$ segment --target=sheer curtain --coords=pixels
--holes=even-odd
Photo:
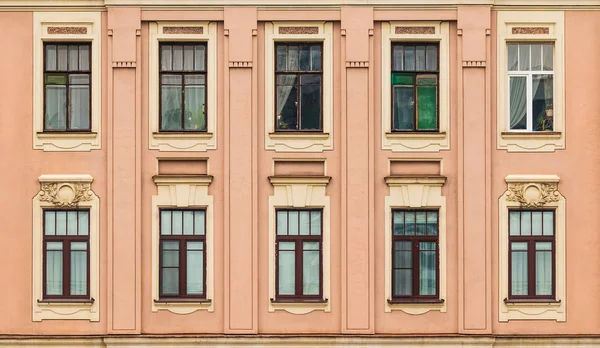
[[[319,273],[320,269],[319,264],[320,263],[319,256],[319,242],[304,242],[303,245],[304,250],[303,253],[303,295],[319,295]]]
[[[552,295],[552,242],[536,242],[536,295]]]
[[[420,253],[419,257],[420,263],[420,272],[419,295],[436,295],[436,289],[436,242],[420,242]]]
[[[71,272],[70,289],[71,295],[85,295],[87,291],[87,242],[71,242]]]
[[[527,104],[527,77],[523,76],[510,77],[510,129],[526,129]]]
[[[513,242],[511,255],[512,256],[511,263],[512,272],[511,275],[512,279],[511,290],[511,295],[528,295],[528,276],[527,272],[528,268],[527,257],[527,242]]]
[[[281,112],[285,105],[291,91],[297,75],[278,75],[277,78],[277,109],[276,114],[278,118],[281,116]]]
[[[63,277],[62,270],[63,270],[62,263],[63,255],[62,246],[62,242],[47,242],[46,245],[47,252],[46,253],[46,295],[62,295],[62,281]]]
[[[278,267],[279,265],[278,274],[279,279],[278,283],[280,295],[295,295],[295,242],[279,242]]]

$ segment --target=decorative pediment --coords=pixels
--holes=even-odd
[[[39,201],[50,203],[57,207],[61,208],[76,207],[80,202],[91,201],[94,196],[94,193],[91,188],[91,184],[94,179],[88,175],[65,175],[61,176],[43,175],[39,178],[41,189],[39,193]]]
[[[505,178],[508,185],[508,189],[505,193],[506,201],[519,203],[521,207],[528,208],[535,208],[542,207],[550,203],[557,202],[560,200],[561,196],[558,190],[558,185],[559,177],[552,175],[544,176],[518,175],[510,175]]]

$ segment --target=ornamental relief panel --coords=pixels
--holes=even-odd
[[[76,207],[80,202],[87,201],[92,201],[93,193],[91,190],[91,183],[41,183],[41,190],[39,194],[39,200],[43,202],[47,202],[61,208]]]
[[[508,183],[508,190],[506,196],[506,200],[520,203],[521,207],[530,208],[534,208],[541,207],[549,203],[558,201],[560,196],[556,183]]]

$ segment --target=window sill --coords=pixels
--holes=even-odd
[[[95,300],[96,299],[92,298],[90,299],[51,299],[37,300],[38,305],[42,306],[45,305],[88,305],[90,306],[94,304]]]
[[[214,309],[214,305],[211,299],[173,298],[171,299],[154,299],[152,303],[152,312],[157,312],[160,310],[165,310],[178,315],[184,315],[192,313],[199,310],[205,310],[212,313]]]
[[[330,304],[328,299],[275,299],[271,298],[269,302],[269,312],[273,312],[275,311],[282,310],[292,314],[301,315],[309,313],[313,311],[318,310],[329,312],[330,310]]]
[[[414,132],[385,132],[385,136],[390,139],[429,139],[442,139],[446,138],[447,134],[446,132]]]
[[[276,139],[319,139],[323,140],[329,138],[330,134],[317,131],[281,131],[277,132],[273,132],[269,133],[269,137]]]
[[[162,299],[154,300],[155,305],[156,304],[208,304],[212,303],[212,299],[192,299],[178,298],[174,298],[172,299]]]
[[[328,299],[275,299],[271,298],[270,301],[274,304],[324,304],[328,303]]]
[[[506,131],[501,133],[501,137],[504,139],[560,139],[563,133],[559,132],[547,131],[532,132]]]
[[[510,300],[505,298],[504,301],[505,305],[510,306],[560,306],[562,300],[542,299],[514,299]]]
[[[37,132],[36,134],[39,139],[54,139],[58,138],[73,139],[95,139],[97,136],[97,132],[77,132],[61,131],[59,132]]]
[[[388,299],[387,301],[389,305],[397,305],[414,304],[419,305],[423,304],[427,305],[432,304],[441,304],[445,303],[445,299],[394,299],[392,300]]]
[[[211,139],[214,134],[209,132],[153,132],[152,134],[154,138],[159,139]]]

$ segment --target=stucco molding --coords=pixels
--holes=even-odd
[[[155,175],[153,179],[158,191],[157,195],[152,195],[152,259],[151,263],[152,267],[152,300],[151,307],[153,313],[163,309],[175,314],[182,315],[189,314],[199,310],[214,311],[214,301],[206,302],[186,302],[182,303],[172,302],[156,302],[159,298],[159,251],[160,229],[160,208],[206,208],[206,298],[210,300],[214,298],[214,197],[208,194],[208,187],[212,181],[213,177],[209,175]]]
[[[330,218],[330,198],[326,193],[326,187],[330,180],[329,176],[273,176],[269,178],[275,193],[269,197],[269,298],[269,312],[274,312],[279,309],[292,314],[300,315],[309,313],[316,310],[331,312],[330,281]],[[323,220],[322,232],[323,268],[323,298],[327,301],[323,303],[275,303],[271,301],[275,296],[275,266],[276,216],[276,208],[322,208]]]
[[[421,315],[431,311],[447,312],[446,259],[446,197],[442,195],[442,187],[446,181],[446,177],[442,176],[389,176],[384,179],[389,187],[389,195],[385,197],[384,207],[385,261],[385,274],[384,279],[385,289],[384,306],[386,314],[398,310],[411,315]],[[403,208],[437,208],[439,216],[438,242],[439,248],[439,299],[444,301],[441,303],[397,303],[390,304],[387,300],[391,300],[392,280],[392,210]]]
[[[100,296],[99,279],[99,199],[92,189],[93,176],[88,175],[43,175],[38,178],[41,190],[33,198],[33,233],[32,244],[33,248],[32,281],[32,321],[53,320],[80,320],[99,321]],[[39,302],[43,297],[43,257],[44,209],[67,208],[76,208],[83,209],[89,209],[89,279],[90,299],[94,300],[89,303],[65,302]]]
[[[382,125],[381,129],[382,149],[394,152],[437,152],[450,149],[450,92],[449,69],[450,60],[449,51],[449,23],[437,21],[400,21],[396,22],[381,22],[382,36],[381,64],[382,68],[381,119]],[[392,107],[391,64],[392,53],[391,46],[393,42],[439,42],[439,103],[438,107],[439,119],[439,132],[435,133],[421,132],[412,132],[407,134],[399,133],[392,133]]]
[[[559,322],[566,322],[566,248],[565,244],[566,236],[566,199],[558,190],[559,177],[555,175],[508,175],[505,179],[508,188],[499,199],[499,283],[498,301],[499,309],[499,322],[506,322],[510,320],[555,320]],[[507,303],[503,300],[508,299],[509,277],[508,262],[509,212],[510,208],[546,208],[555,209],[555,292],[556,296],[555,301],[524,303]]]

